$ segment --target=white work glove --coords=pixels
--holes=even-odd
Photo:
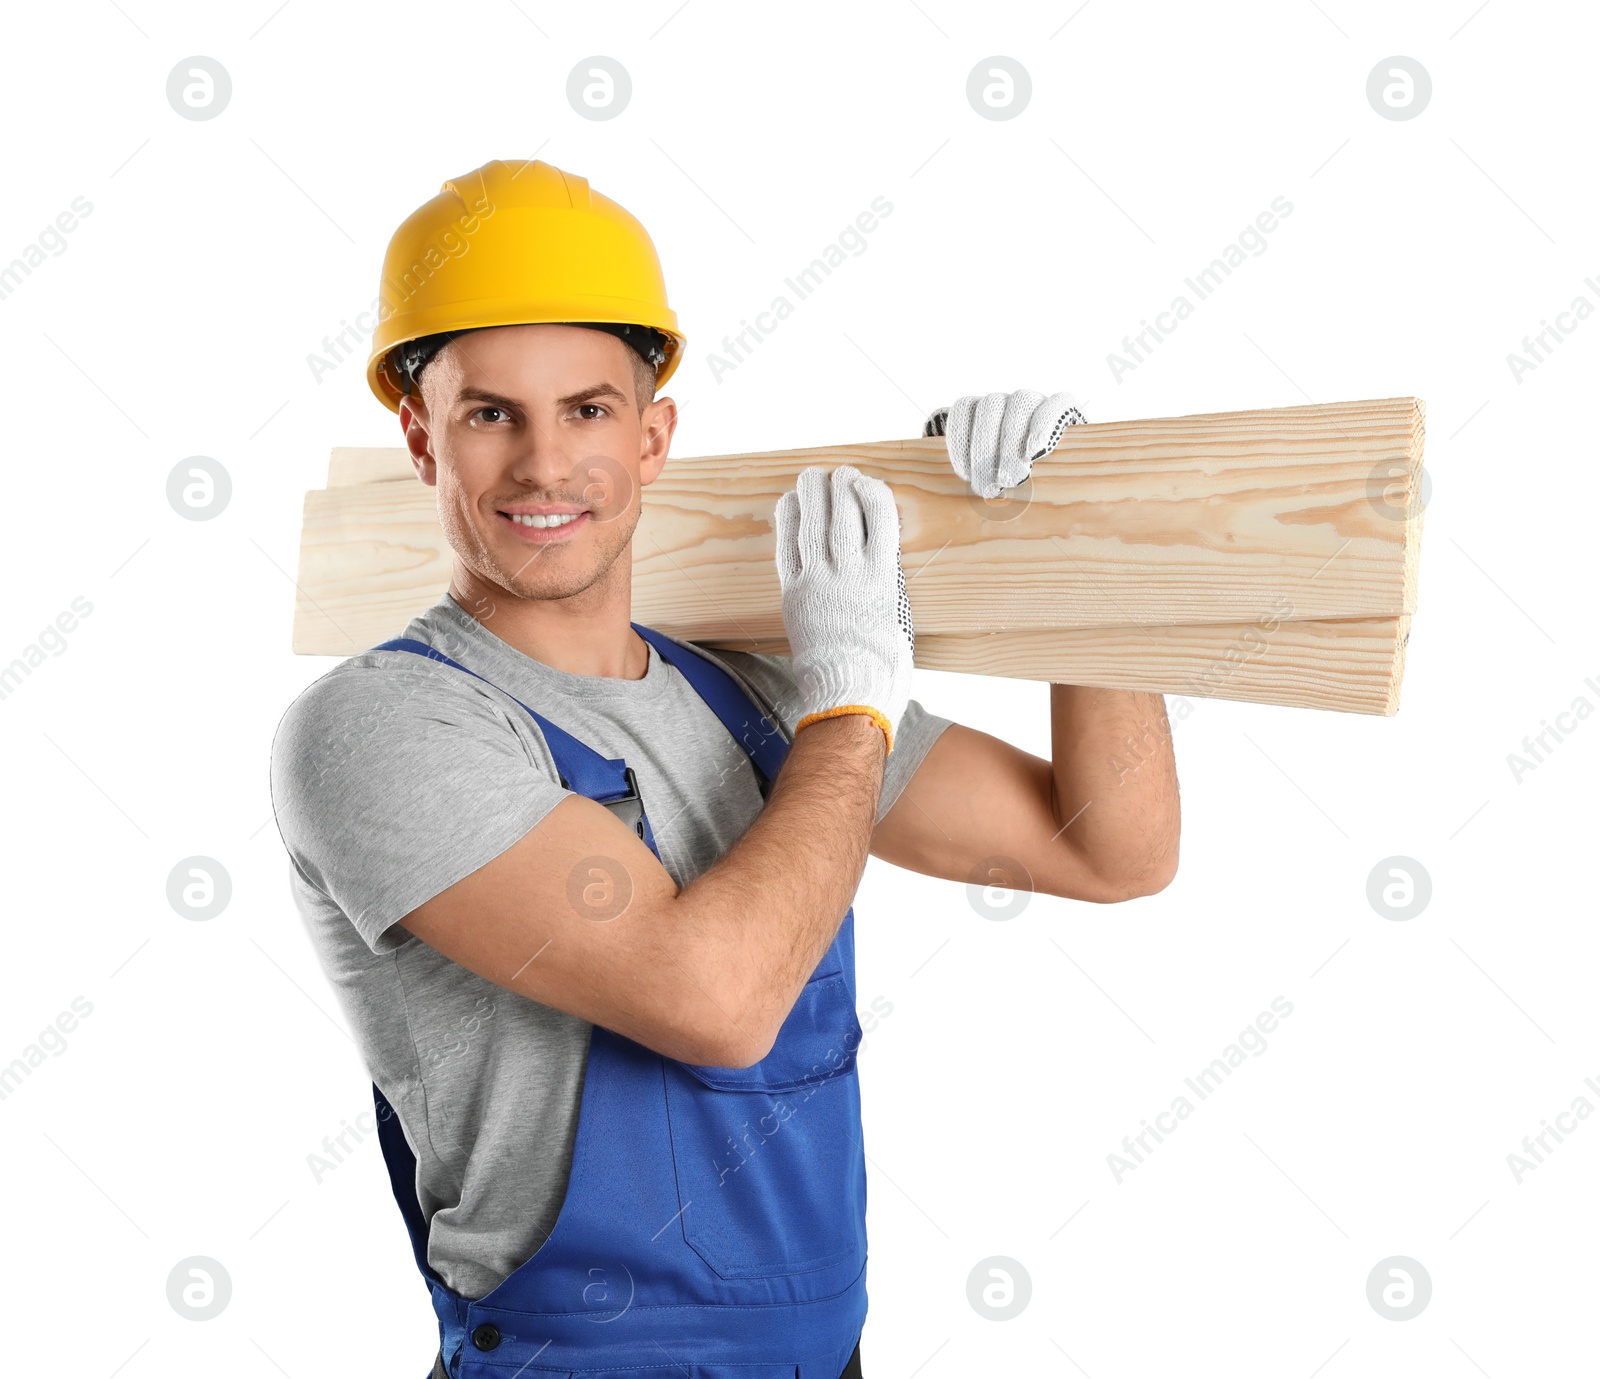
[[[1072,395],[1062,391],[1049,396],[1026,389],[1014,392],[959,397],[953,405],[935,412],[924,425],[924,437],[944,435],[954,469],[981,498],[990,499],[1028,479],[1033,462],[1054,449],[1067,425],[1086,423]]]
[[[899,516],[889,486],[843,464],[830,473],[817,465],[800,472],[796,488],[782,495],[775,510],[776,560],[781,586],[781,607],[803,710],[797,728],[844,713],[866,713],[884,731],[888,751],[909,699],[915,637],[901,565]]]

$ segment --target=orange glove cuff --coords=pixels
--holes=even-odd
[[[862,714],[870,717],[884,733],[886,741],[886,755],[893,750],[893,734],[891,725],[887,717],[880,711],[870,706],[852,704],[839,706],[805,715],[798,722],[796,732],[812,724],[826,719],[849,714]]]

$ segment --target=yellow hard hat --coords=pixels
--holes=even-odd
[[[385,255],[379,294],[378,321],[367,366],[369,387],[390,410],[397,411],[405,386],[390,374],[386,358],[394,346],[441,332],[519,324],[596,322],[648,327],[662,333],[665,358],[656,365],[658,388],[673,374],[687,342],[667,301],[660,261],[645,227],[621,205],[590,189],[587,180],[539,160],[509,163],[498,160],[444,183],[439,194],[413,212],[393,235]]]

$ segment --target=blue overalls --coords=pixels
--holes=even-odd
[[[450,1289],[426,1260],[427,1229],[415,1191],[416,1159],[383,1092],[374,1085],[380,1140],[396,1196],[441,1326],[441,1359],[451,1379],[550,1379],[551,1374],[611,1379],[838,1379],[860,1335],[866,1314],[865,1172],[855,1055],[863,1034],[856,1016],[853,910],[787,1016],[770,1054],[748,1069],[690,1065],[658,1054],[601,1026],[593,1026],[566,1195],[554,1227],[538,1251],[480,1300],[468,1300]],[[789,747],[726,671],[649,628],[632,627],[681,673],[750,756],[767,792]],[[543,732],[565,787],[611,808],[657,851],[630,767],[603,757],[524,704]],[[374,649],[410,651],[475,673],[423,643],[402,637]]]

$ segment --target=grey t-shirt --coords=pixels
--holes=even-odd
[[[276,822],[291,859],[291,891],[372,1076],[396,1111],[417,1159],[416,1189],[429,1229],[428,1260],[451,1288],[469,1298],[481,1298],[535,1252],[553,1225],[565,1194],[587,1055],[589,1023],[482,979],[394,926],[415,908],[506,851],[566,796],[539,728],[513,695],[608,758],[624,758],[635,771],[663,864],[681,888],[722,857],[759,814],[763,801],[747,755],[685,680],[651,647],[647,673],[639,680],[568,674],[533,660],[504,642],[447,596],[404,630],[501,687],[410,652],[369,652],[347,659],[305,689],[285,713],[272,744],[271,789]],[[791,740],[801,707],[787,656],[711,653]],[[886,762],[878,817],[885,815],[948,721],[910,702]]]

